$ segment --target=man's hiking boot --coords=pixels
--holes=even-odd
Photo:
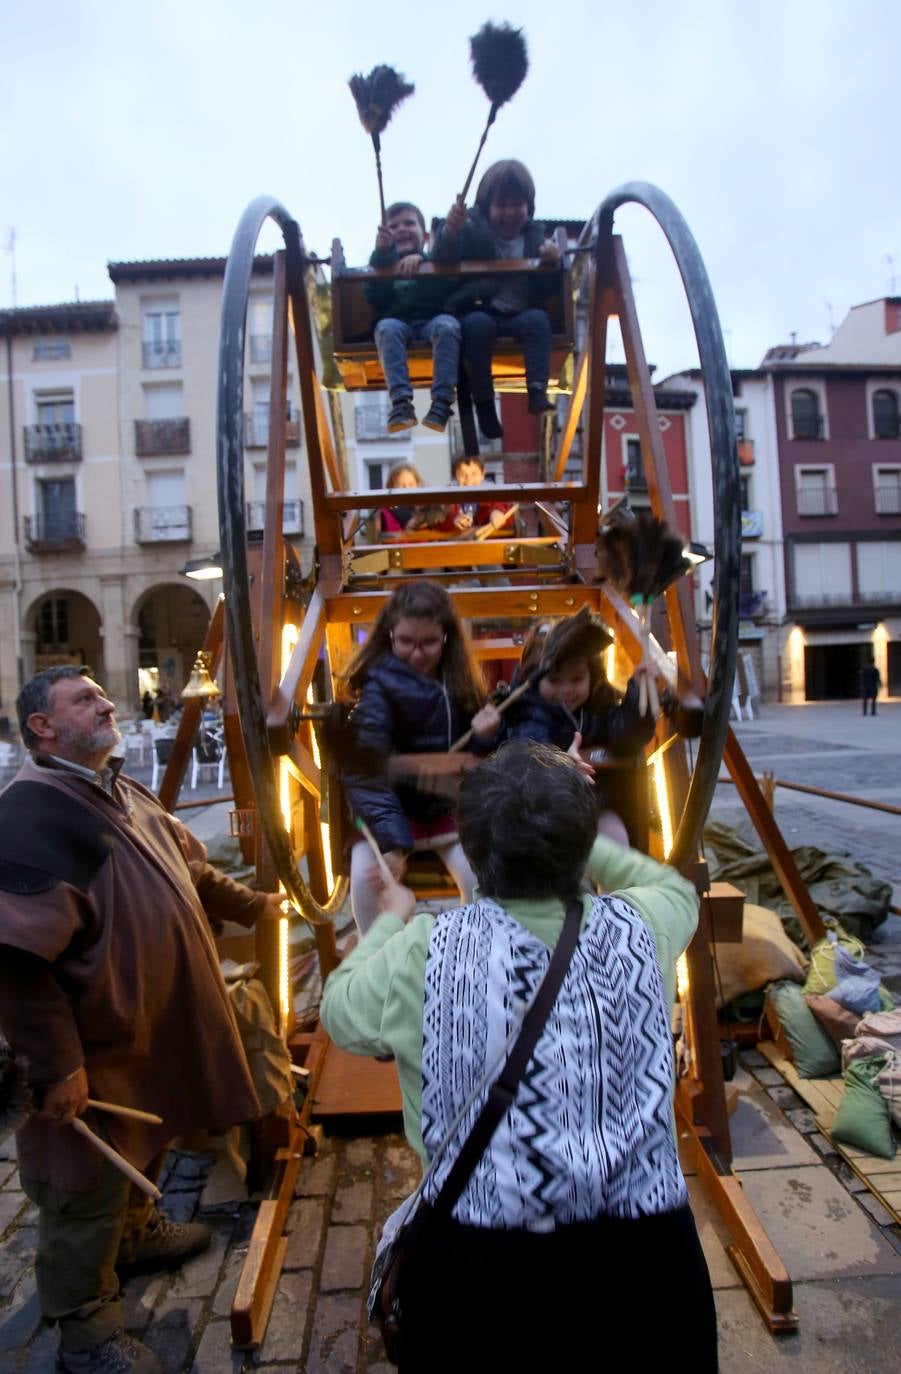
[[[417,422],[415,411],[412,401],[405,399],[394,403],[391,407],[387,421],[387,432],[392,433],[400,432],[414,427]]]
[[[83,1351],[75,1353],[59,1350],[57,1356],[57,1374],[165,1374],[164,1366],[154,1353],[122,1330],[118,1330],[104,1341]]]
[[[503,438],[503,430],[495,409],[495,405],[493,399],[482,402],[476,402],[475,407],[479,428],[484,438],[491,440]]]
[[[429,410],[423,419],[422,424],[429,429],[440,433],[444,432],[451,415],[451,406],[446,400],[433,399]]]
[[[205,1250],[211,1242],[211,1230],[201,1222],[177,1223],[157,1212],[145,1230],[139,1243],[132,1254],[117,1267],[121,1273],[131,1274],[150,1271],[160,1268],[177,1266],[187,1259]]]

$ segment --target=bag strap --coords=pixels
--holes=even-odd
[[[487,1100],[463,1144],[431,1208],[432,1214],[443,1218],[450,1215],[500,1122],[513,1102],[517,1089],[562,985],[578,940],[582,913],[582,900],[576,897],[568,905],[562,929],[540,988],[526,1014],[519,1034],[501,1071],[489,1089]]]

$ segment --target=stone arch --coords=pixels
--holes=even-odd
[[[105,664],[101,611],[92,599],[82,591],[63,586],[44,590],[32,600],[24,614],[23,654],[26,681],[36,672],[57,663],[82,663],[91,667],[99,681],[104,682]]]
[[[130,621],[137,635],[139,677],[142,690],[153,680],[174,701],[178,699],[206,633],[211,615],[210,606],[202,594],[184,580],[162,579],[142,591],[135,601],[131,612]]]

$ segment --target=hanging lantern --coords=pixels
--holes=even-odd
[[[216,699],[219,695],[219,690],[209,673],[210,655],[200,650],[196,657],[194,665],[188,682],[181,694],[182,699]]]

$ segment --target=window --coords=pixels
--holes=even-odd
[[[643,461],[640,440],[633,438],[627,438],[625,443],[626,451],[625,467],[626,473],[626,483],[629,489],[647,490],[647,481]]]
[[[893,391],[886,389],[881,389],[874,392],[872,399],[873,431],[876,439],[898,439],[901,435],[901,425],[899,425],[899,409],[898,398]]]
[[[177,298],[147,302],[143,309],[142,359],[144,368],[163,368],[180,367],[182,360],[180,312]]]
[[[384,488],[384,480],[387,473],[387,468],[391,465],[380,461],[374,462],[367,461],[365,465],[366,481],[366,490],[373,490]]]
[[[164,383],[145,385],[143,389],[145,419],[158,420],[183,417],[184,413],[183,389],[181,383]]]
[[[852,601],[851,543],[824,543],[798,543],[793,546],[792,560],[795,604],[815,606],[832,605],[850,605]]]
[[[748,437],[747,418],[747,412],[743,410],[735,410],[735,424],[736,440],[741,441]]]
[[[73,423],[75,418],[74,398],[71,392],[58,394],[51,396],[36,396],[37,423],[43,426],[60,426]]]
[[[819,399],[815,391],[805,388],[793,390],[791,399],[792,438],[797,439],[819,439],[823,437],[823,422],[820,412]]]
[[[750,509],[750,477],[743,474],[740,478],[740,488],[741,510],[744,513]]]
[[[71,342],[67,339],[54,339],[52,340],[36,340],[33,346],[33,361],[66,359],[71,357]]]
[[[858,584],[859,597],[862,601],[873,602],[896,601],[901,594],[901,541],[872,542],[866,541],[857,544]]]
[[[61,539],[69,537],[74,531],[76,510],[76,491],[74,479],[47,479],[38,482],[39,512],[43,519],[46,539]]]
[[[250,306],[249,355],[251,364],[269,364],[271,360],[273,299],[269,297],[256,297],[251,297]]]
[[[829,464],[821,467],[809,467],[797,466],[795,471],[798,516],[832,516],[838,513],[833,466]]]
[[[896,466],[878,466],[874,468],[874,484],[875,508],[877,513],[895,515],[901,514],[901,465]]]
[[[38,635],[41,648],[43,652],[50,646],[59,646],[67,644],[69,636],[68,617],[68,600],[64,597],[48,597],[40,605],[38,616]]]
[[[740,570],[740,597],[743,599],[752,595],[755,589],[754,565],[755,560],[753,555],[742,554]]]

